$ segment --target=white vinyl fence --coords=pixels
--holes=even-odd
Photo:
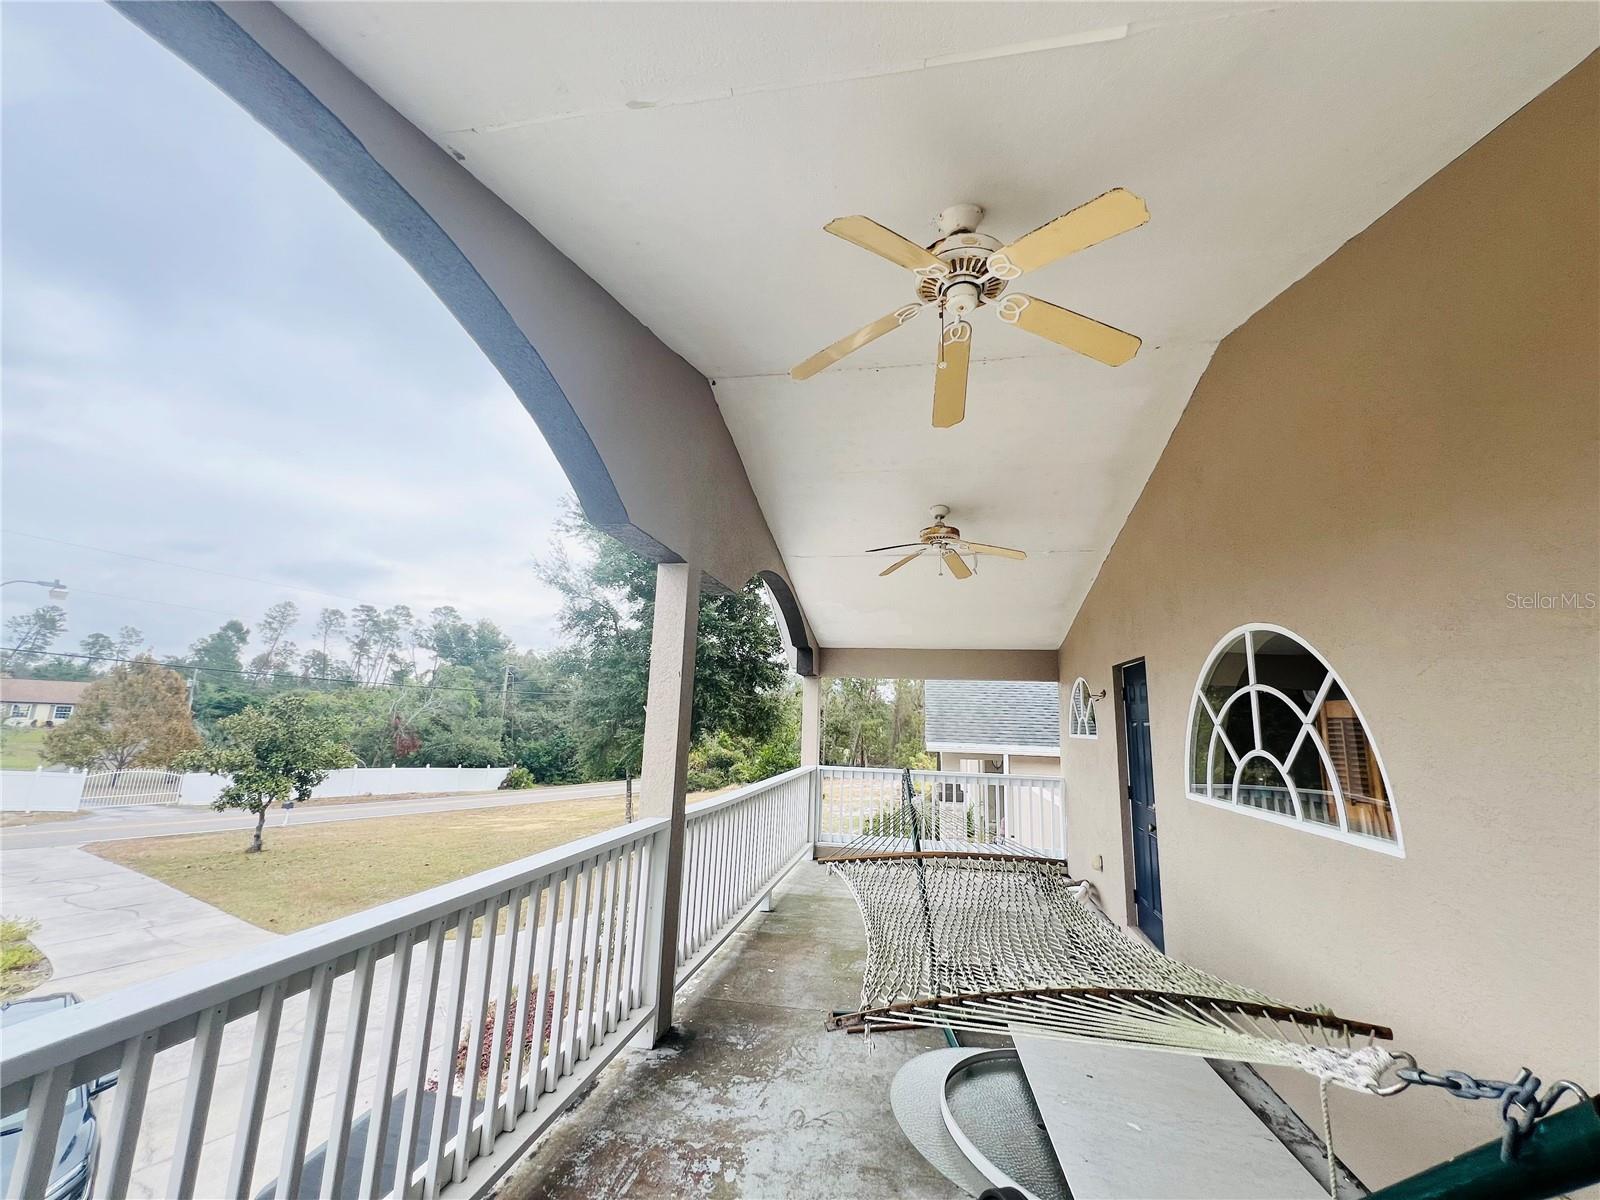
[[[10,1028],[0,1049],[0,1113],[24,1111],[7,1197],[44,1195],[68,1091],[117,1070],[117,1083],[98,1101],[103,1137],[94,1196],[228,1197],[327,1195],[434,1197],[454,1182],[460,1195],[478,1192],[560,1114],[631,1037],[654,1019],[664,925],[668,819],[652,817],[594,836]],[[680,982],[764,900],[788,866],[809,852],[813,769],[801,768],[688,808],[679,942]],[[306,1175],[308,1152],[321,1148],[323,1173],[314,1185]]]
[[[77,811],[85,778],[81,773],[65,771],[46,771],[41,768],[32,770],[7,769],[0,772],[0,811],[54,812],[61,811]]]
[[[210,806],[229,780],[223,776],[130,768],[119,771],[81,772],[35,770],[31,771],[7,770],[0,773],[0,811],[58,811],[158,805]],[[358,796],[471,793],[497,790],[505,777],[508,767],[468,768],[354,768],[335,771],[313,791],[313,799]]]

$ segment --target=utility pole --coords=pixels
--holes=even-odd
[[[500,739],[503,747],[507,721],[507,704],[509,684],[512,676],[512,670],[508,664],[503,670],[502,688],[500,701],[501,717]]]

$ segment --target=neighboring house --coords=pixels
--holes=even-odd
[[[90,684],[86,682],[26,679],[0,677],[0,718],[8,725],[44,726],[62,723],[72,717]]]
[[[1061,735],[1059,687],[1053,682],[928,680],[924,686],[924,748],[939,755],[940,770],[970,772],[1057,776],[1061,769]]]

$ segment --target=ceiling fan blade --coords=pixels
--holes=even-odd
[[[904,566],[910,562],[922,556],[923,548],[897,561],[879,573],[880,577],[890,574]]]
[[[1016,549],[1003,547],[968,541],[960,543],[973,553],[1000,556],[1020,560],[1026,559],[1026,552]]]
[[[790,373],[794,380],[801,381],[809,378],[856,350],[914,318],[926,305],[906,305],[839,340],[793,368]]]
[[[917,548],[926,544],[919,542],[872,548],[863,552],[869,554],[887,551],[901,550]]]
[[[935,271],[942,274],[946,271],[945,263],[925,248],[864,216],[854,215],[835,219],[823,227],[826,231],[907,269]]]
[[[959,321],[958,326],[965,326],[967,333],[956,340],[946,340],[943,345],[940,364],[936,367],[932,421],[934,428],[948,428],[960,423],[964,420],[970,359],[970,325]]]
[[[953,576],[959,579],[969,578],[973,573],[958,553],[952,550],[944,550],[941,554],[942,560]]]
[[[1141,339],[1111,326],[1030,296],[1018,294],[1008,294],[1002,297],[997,307],[997,315],[1001,320],[1111,366],[1119,366],[1130,360],[1140,348]]]
[[[1140,226],[1150,219],[1144,200],[1125,189],[1116,188],[1020,237],[994,254],[989,261],[989,272],[999,278],[1010,279]]]

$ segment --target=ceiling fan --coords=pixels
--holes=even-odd
[[[889,575],[931,550],[956,579],[967,579],[974,573],[962,557],[963,553],[971,555],[991,555],[1021,560],[1028,556],[1021,550],[969,541],[960,537],[960,529],[945,522],[950,510],[947,505],[933,505],[930,510],[934,519],[933,524],[919,531],[918,542],[873,548],[866,553],[911,549],[915,551],[898,560],[879,573],[880,577]]]
[[[966,315],[993,302],[999,319],[1113,367],[1132,359],[1141,344],[1139,337],[1037,298],[1016,293],[1002,295],[1008,283],[1025,273],[1147,223],[1149,214],[1143,199],[1118,187],[1005,245],[992,236],[976,232],[985,210],[973,203],[948,207],[939,217],[940,238],[925,248],[861,215],[839,218],[825,225],[825,230],[916,273],[916,299],[838,341],[791,369],[794,380],[805,380],[881,336],[909,322],[928,307],[937,308],[941,323],[932,422],[938,428],[952,427],[964,420],[972,328]]]

